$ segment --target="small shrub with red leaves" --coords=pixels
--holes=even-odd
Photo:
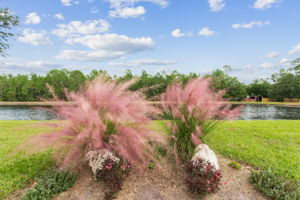
[[[194,193],[204,196],[210,193],[215,193],[219,189],[222,176],[220,170],[216,170],[210,163],[201,159],[199,159],[195,161],[188,161],[185,167],[186,175],[185,181],[187,185],[189,190]]]
[[[131,172],[132,168],[131,164],[125,159],[121,157],[120,157],[119,161],[116,161],[116,160],[109,157],[104,160],[101,170],[100,168],[96,171],[95,178],[98,181],[103,181],[106,186],[107,191],[106,191],[105,195],[105,199],[108,200],[113,199],[119,190],[120,191],[122,188],[122,186],[125,179],[129,174]]]

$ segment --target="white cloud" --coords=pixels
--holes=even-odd
[[[300,43],[299,43],[294,47],[293,48],[293,49],[289,51],[289,54],[295,54],[300,52]]]
[[[4,73],[9,73],[13,72],[13,71],[18,73],[23,72],[47,72],[52,69],[62,68],[64,66],[63,65],[51,62],[43,61],[28,61],[19,59],[15,59],[9,58],[11,59],[5,59],[1,62],[0,63],[0,71]]]
[[[126,63],[122,62],[123,63],[117,62],[113,62],[109,63],[110,66],[117,67],[132,67],[149,66],[160,66],[173,65],[177,63],[179,61],[173,60],[165,60],[147,59],[141,59],[139,60],[132,60]]]
[[[279,53],[277,52],[269,52],[271,53],[267,53],[264,57],[265,58],[275,58],[279,56]]]
[[[50,45],[52,44],[51,40],[47,37],[45,36],[46,34],[47,33],[43,31],[39,32],[36,31],[31,29],[24,29],[23,31],[23,35],[22,35],[18,37],[18,41],[25,43],[30,44],[34,46]]]
[[[224,0],[208,0],[208,3],[211,9],[211,11],[216,12],[221,11],[225,6]]]
[[[129,37],[124,35],[112,34],[105,34],[101,35],[97,34],[98,35],[89,35],[81,37],[73,38],[69,38],[65,43],[72,44],[78,43],[88,47],[91,49],[99,49],[113,51],[119,51],[123,52],[130,53],[141,51],[154,48],[155,44],[152,38],[148,37],[132,38]]]
[[[96,14],[99,13],[99,9],[98,11],[97,7],[92,7],[90,11],[92,14]]]
[[[112,34],[107,34],[101,35],[87,35],[82,37],[72,38],[67,39],[66,43],[71,45],[78,43],[82,45],[87,46],[94,51],[85,51],[65,50],[60,53],[56,58],[61,59],[85,61],[99,61],[107,59],[113,59],[122,57],[122,56],[139,52],[153,49],[155,46],[153,39],[149,37],[133,38],[124,35]]]
[[[264,63],[258,66],[264,69],[272,68],[278,65],[271,63]]]
[[[59,24],[57,25],[58,29],[53,30],[52,33],[57,36],[60,37],[64,38],[65,37],[69,37],[78,34],[85,34],[85,35],[89,34],[93,34],[97,33],[106,32],[109,30],[110,26],[109,22],[105,20],[99,19],[101,20],[89,20],[84,22],[78,21],[72,21],[68,24]]]
[[[146,12],[145,8],[143,6],[139,6],[137,7],[131,7],[117,8],[114,10],[109,11],[109,15],[110,17],[121,18],[135,18],[145,14]]]
[[[31,12],[33,13],[30,13],[27,15],[24,23],[27,24],[39,24],[41,21],[41,19],[36,12]]]
[[[104,0],[106,1],[110,4],[110,8],[113,9],[109,11],[109,16],[112,17],[121,17],[123,18],[136,17],[140,16],[146,13],[146,11],[144,7],[142,6],[134,7],[136,3],[145,2],[147,2],[159,5],[160,6],[163,8],[168,7],[169,3],[169,1],[167,0]]]
[[[264,10],[265,9],[271,8],[274,4],[278,4],[281,0],[256,0],[253,7],[256,9]]]
[[[58,59],[70,60],[81,61],[102,61],[110,59],[114,59],[122,57],[124,54],[125,56],[124,52],[116,52],[104,50],[90,51],[84,51],[68,50],[64,50],[58,54],[55,58]]]
[[[65,6],[71,6],[72,4],[72,0],[61,0],[61,3]]]
[[[282,58],[280,61],[281,64],[289,63],[289,60],[286,58]]]
[[[250,29],[256,26],[259,27],[259,28],[270,24],[270,22],[268,21],[253,21],[249,23],[237,23],[232,25],[232,28],[237,29]]]
[[[203,27],[198,33],[199,35],[204,36],[211,36],[216,34],[216,32],[212,30],[208,27]]]
[[[132,6],[137,3],[142,2],[147,2],[151,3],[156,4],[164,8],[169,6],[169,1],[167,0],[105,0],[110,3],[110,7],[113,8],[119,8],[123,7]]]
[[[171,34],[173,37],[178,37],[176,38],[187,36],[192,36],[192,32],[184,33],[182,33],[180,29],[176,29],[172,31]]]
[[[58,13],[54,15],[54,19],[55,18],[59,20],[64,20],[65,19],[63,15],[60,13]]]

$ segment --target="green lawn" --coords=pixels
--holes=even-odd
[[[208,144],[213,149],[219,153],[238,161],[246,163],[259,168],[269,167],[281,173],[286,173],[290,176],[300,180],[300,121],[284,120],[278,121],[237,121],[227,122],[223,124],[212,133],[203,138],[204,142]]]
[[[235,160],[246,163],[259,168],[269,167],[282,173],[287,172],[290,176],[300,180],[300,121],[231,121],[223,124],[213,132],[203,138],[204,142],[208,144],[213,149],[219,153],[232,158]],[[3,199],[11,192],[26,185],[34,177],[53,164],[53,160],[50,152],[39,153],[29,156],[23,152],[13,154],[17,146],[32,136],[41,133],[47,132],[51,129],[41,125],[36,121],[0,121],[0,199]],[[154,121],[151,127],[157,130],[164,130],[164,121]]]
[[[16,189],[20,188],[24,186],[38,174],[44,169],[49,167],[53,164],[53,160],[50,151],[37,153],[33,155],[26,154],[24,151],[17,152],[16,149],[21,143],[32,136],[40,133],[49,131],[51,129],[43,125],[39,125],[37,121],[0,121],[0,199],[4,199],[8,194]]]

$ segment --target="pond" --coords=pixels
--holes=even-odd
[[[56,119],[56,116],[45,109],[48,108],[50,108],[45,106],[41,107],[41,106],[38,107],[43,109],[38,109],[37,107],[29,106],[0,106],[0,120],[49,120]]]
[[[300,120],[300,107],[277,106],[275,105],[263,105],[250,104],[246,105],[243,105],[242,113],[239,119],[242,120]],[[0,106],[0,120],[49,120],[56,119],[55,115],[43,109],[38,109],[34,107],[30,106]],[[46,108],[48,107],[43,107]]]

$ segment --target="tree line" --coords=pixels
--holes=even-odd
[[[195,73],[183,74],[174,71],[170,73],[163,72],[152,75],[144,71],[139,75],[135,75],[129,70],[122,76],[111,76],[105,71],[92,70],[89,74],[85,74],[78,70],[70,71],[65,69],[59,70],[55,69],[50,71],[45,75],[40,75],[33,73],[26,75],[16,75],[6,74],[0,75],[0,101],[40,101],[43,99],[49,99],[53,97],[47,86],[51,86],[56,96],[61,99],[66,99],[65,90],[72,91],[77,91],[84,87],[84,83],[93,79],[101,74],[117,81],[136,80],[134,84],[129,88],[134,91],[139,90],[145,93],[147,100],[158,100],[160,95],[164,92],[168,85],[176,81],[181,81],[185,84],[190,78],[196,78],[201,76]],[[282,69],[277,73],[273,74],[270,79],[272,83],[264,79],[258,79],[247,85],[239,80],[235,77],[228,75],[226,68],[222,70],[218,69],[202,77],[211,78],[211,86],[214,91],[227,90],[225,98],[237,101],[245,99],[248,96],[259,96],[272,98],[279,101],[285,98],[300,98],[300,65],[287,69]],[[300,64],[300,58],[292,63],[296,64]]]

